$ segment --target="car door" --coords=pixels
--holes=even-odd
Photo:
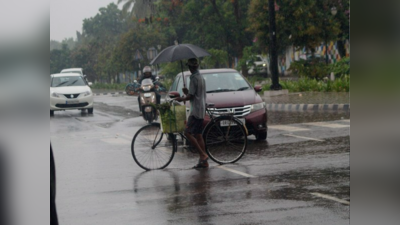
[[[169,96],[169,92],[176,91],[177,91],[178,82],[179,82],[181,76],[179,75],[177,75],[174,81],[170,87],[170,88],[168,92],[168,93],[165,98],[168,101],[172,99]]]

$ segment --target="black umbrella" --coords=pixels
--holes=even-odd
[[[167,62],[172,62],[180,60],[181,61],[181,65],[182,73],[183,75],[183,69],[182,60],[184,59],[197,58],[212,55],[205,50],[197,46],[190,44],[177,44],[179,45],[174,45],[166,48],[161,51],[150,63],[151,65],[156,64]],[[184,83],[184,87],[186,87],[185,81]]]

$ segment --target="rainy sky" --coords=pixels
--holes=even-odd
[[[93,17],[96,15],[101,7],[106,7],[109,3],[113,2],[117,5],[118,0],[54,0],[50,0],[50,40],[62,41],[63,39],[72,37],[76,40],[76,31],[82,32],[82,27],[83,19]],[[118,7],[121,9],[122,7],[122,2]]]

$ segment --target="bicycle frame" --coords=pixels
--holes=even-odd
[[[218,116],[226,116],[230,117],[230,121],[234,118],[234,114],[232,113],[226,113],[220,114],[217,116],[213,115],[213,114],[210,109],[210,107],[212,107],[215,105],[212,103],[207,103],[206,107],[206,111],[210,118],[210,120],[203,129],[203,133],[205,131],[208,126],[216,122],[216,118],[218,118]],[[231,126],[231,123],[229,123],[228,128],[227,126],[228,131],[226,133],[224,137],[225,141],[228,138]],[[185,132],[179,132],[178,134],[184,139],[190,143],[189,139],[188,139],[184,133]],[[239,120],[237,120],[244,128],[246,132],[246,136],[248,133],[248,131],[245,125]],[[177,101],[172,99],[169,104],[178,103]],[[221,131],[221,133],[223,133],[220,127],[218,127],[219,131]],[[191,152],[193,152],[192,150]]]

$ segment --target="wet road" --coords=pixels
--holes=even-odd
[[[211,161],[209,170],[198,170],[190,169],[196,162],[196,155],[181,148],[166,170],[145,172],[134,163],[130,151],[131,140],[136,131],[146,123],[137,115],[137,97],[121,96],[96,96],[94,115],[73,111],[57,112],[50,120],[51,139],[54,149],[57,173],[57,205],[61,224],[247,224],[349,224],[350,172],[349,164],[350,140],[350,114],[337,113],[327,114],[309,113],[269,112],[269,123],[268,141],[256,142],[251,136],[248,151],[238,163],[221,166]]]

